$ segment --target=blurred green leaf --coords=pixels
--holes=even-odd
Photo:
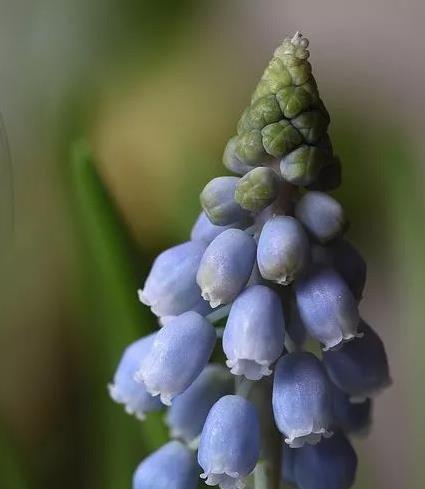
[[[34,489],[35,485],[30,482],[25,469],[27,465],[14,445],[10,437],[2,424],[0,427],[0,458],[1,462],[0,481],[0,487],[3,489]]]
[[[83,237],[84,259],[80,289],[81,297],[85,305],[82,317],[82,342],[81,403],[84,431],[85,450],[83,463],[87,464],[84,485],[90,488],[113,489],[130,487],[130,478],[141,457],[164,442],[166,434],[160,415],[152,415],[142,424],[124,413],[121,407],[114,404],[109,398],[106,387],[112,376],[114,369],[125,346],[136,338],[149,332],[151,320],[148,313],[138,303],[136,294],[137,286],[130,242],[128,236],[104,187],[96,170],[90,150],[84,142],[74,144],[71,157],[72,181],[75,197],[78,232]]]

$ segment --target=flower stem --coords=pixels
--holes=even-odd
[[[214,323],[216,323],[227,316],[229,314],[231,307],[232,304],[228,304],[224,306],[217,309],[216,309],[207,315],[206,318],[209,322]]]

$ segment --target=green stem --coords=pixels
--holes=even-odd
[[[253,402],[256,407],[259,414],[261,430],[261,458],[256,467],[253,480],[254,485],[254,489],[280,489],[282,438],[275,425],[272,410],[272,382],[270,378],[266,377],[261,380],[256,382],[243,379],[238,381],[236,392]]]

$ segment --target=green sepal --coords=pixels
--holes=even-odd
[[[277,93],[280,89],[292,84],[292,77],[290,73],[284,63],[281,59],[275,57],[271,60],[262,77],[262,79],[267,81],[270,89],[272,93]]]
[[[237,184],[235,192],[235,199],[242,208],[255,212],[262,210],[273,202],[277,196],[279,191],[279,183],[280,179],[274,170],[268,167],[257,167],[242,177]]]
[[[248,129],[248,121],[247,123],[248,113],[250,108],[249,106],[244,109],[244,110],[237,124],[237,134],[239,135],[247,131]]]
[[[290,153],[282,160],[280,166],[281,173],[283,178],[290,183],[300,186],[304,186],[311,185],[317,178],[321,168],[326,162],[327,156],[322,150],[316,147],[303,145]]]
[[[276,98],[273,94],[257,99],[248,110],[244,112],[238,125],[238,129],[242,135],[242,133],[253,129],[261,129],[268,124],[279,121],[283,116]]]
[[[272,86],[275,86],[267,80],[263,79],[261,79],[256,88],[251,98],[251,104],[255,103],[257,100],[261,98],[270,94],[277,93],[272,91]]]
[[[261,130],[255,129],[244,133],[238,136],[235,151],[236,156],[244,163],[249,164],[258,164],[262,162],[267,158],[267,154],[263,148]]]
[[[311,111],[307,111],[302,113],[291,121],[292,125],[301,133],[307,143],[313,144],[319,141],[324,135],[326,133],[329,122],[327,117],[320,111],[316,110]]]
[[[292,66],[288,66],[288,70],[291,77],[292,84],[298,86],[302,85],[308,81],[311,75],[311,64],[308,62],[304,62],[300,64]]]
[[[277,158],[281,157],[287,154],[302,143],[302,136],[288,121],[284,119],[278,122],[268,125],[261,130],[263,146],[267,153]]]
[[[313,101],[312,97],[309,92],[302,87],[289,86],[282,89],[276,94],[276,98],[279,104],[280,108],[284,115],[287,119],[291,119],[295,117],[300,113],[305,111],[312,105]]]

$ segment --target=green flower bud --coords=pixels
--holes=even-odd
[[[267,155],[263,147],[262,140],[262,136],[260,130],[256,129],[241,134],[238,138],[236,145],[235,154],[240,161],[247,164],[258,164],[266,159]]]
[[[277,93],[272,90],[273,83],[272,85],[268,80],[262,79],[258,84],[251,98],[251,104],[255,103],[257,100],[267,95]]]
[[[267,81],[270,89],[272,93],[277,93],[278,90],[287,86],[291,85],[292,81],[292,77],[290,73],[281,59],[275,57],[271,60],[262,77],[262,79]]]
[[[309,41],[297,32],[292,39],[286,38],[280,46],[274,51],[274,56],[281,59],[288,66],[292,66],[301,64],[304,60],[308,59],[310,53],[307,49]]]
[[[244,109],[244,110],[237,124],[237,134],[240,135],[250,129],[248,125],[248,115],[250,108],[249,106]]]
[[[282,89],[276,94],[276,98],[279,104],[280,108],[284,115],[286,119],[291,119],[295,117],[302,112],[306,111],[312,104],[313,100],[309,92],[302,87],[289,86]]]
[[[302,143],[302,136],[288,121],[284,119],[278,122],[268,125],[261,130],[263,146],[267,153],[275,157],[281,157],[287,154]]]
[[[316,147],[303,145],[290,153],[281,161],[280,168],[282,176],[285,180],[295,185],[302,186],[306,186],[312,184],[316,179],[322,166],[326,163],[326,155],[323,151]]]
[[[235,153],[237,143],[238,139],[238,136],[233,136],[235,137],[230,138],[225,148],[223,156],[223,163],[226,168],[231,171],[239,175],[243,175],[250,171],[255,167],[246,164],[239,160]]]
[[[292,84],[298,86],[302,85],[308,81],[312,71],[310,62],[304,62],[300,64],[292,66],[288,66],[288,70],[291,76]]]
[[[282,118],[282,113],[275,96],[271,94],[256,100],[249,109],[244,111],[238,125],[238,133],[240,134],[253,129],[261,129],[268,124],[278,121]]]
[[[317,110],[312,111],[308,111],[302,113],[291,121],[292,125],[301,133],[307,143],[311,144],[315,143],[321,139],[324,135],[326,133],[329,122],[327,117]]]
[[[276,172],[270,168],[266,167],[257,167],[242,177],[237,184],[235,191],[235,201],[243,208],[255,212],[262,210],[273,202],[278,195],[280,179]]]

